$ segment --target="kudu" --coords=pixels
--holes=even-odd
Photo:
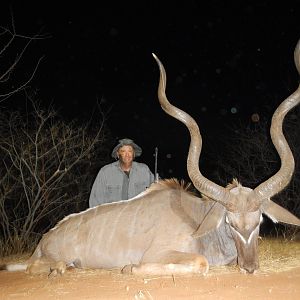
[[[204,196],[214,201],[219,204],[214,207],[207,217],[209,220],[203,222],[198,229],[193,235],[194,238],[200,238],[218,226],[224,218],[229,225],[232,236],[236,245],[238,264],[241,270],[251,273],[258,269],[259,265],[258,258],[258,238],[260,225],[262,218],[262,213],[268,216],[274,222],[281,222],[300,226],[300,219],[269,199],[284,189],[289,183],[294,172],[295,164],[292,152],[284,136],[282,128],[284,118],[289,111],[299,104],[300,100],[300,86],[295,92],[282,102],[273,114],[270,131],[272,141],[278,153],[281,160],[281,166],[278,172],[259,185],[253,190],[240,184],[234,179],[235,187],[232,184],[230,189],[222,187],[203,176],[198,168],[200,155],[202,147],[202,139],[198,125],[190,115],[171,104],[168,100],[166,94],[166,73],[163,65],[155,54],[153,55],[158,64],[160,71],[160,79],[158,91],[158,97],[162,108],[166,113],[182,122],[189,130],[191,139],[190,144],[187,162],[187,166],[188,174],[196,189]],[[299,75],[300,73],[300,41],[299,39],[294,52],[294,60]]]
[[[243,272],[253,273],[258,267],[257,243],[262,212],[276,222],[300,225],[300,220],[289,212],[271,201],[271,197],[286,187],[290,180],[294,170],[294,162],[292,153],[283,135],[282,128],[283,119],[288,112],[300,102],[300,88],[283,102],[274,113],[271,129],[271,137],[281,159],[281,168],[276,174],[253,190],[242,186],[236,181],[224,188],[202,176],[198,166],[202,141],[199,129],[195,121],[186,113],[170,104],[165,94],[166,82],[165,70],[158,58],[154,55],[160,69],[160,77],[158,96],[162,108],[169,114],[184,123],[189,130],[191,138],[187,162],[188,173],[194,185],[205,198],[200,198],[187,191],[187,187],[181,184],[175,179],[161,180],[153,184],[144,192],[132,199],[100,205],[66,217],[44,235],[29,260],[21,264],[1,265],[1,270],[26,270],[30,273],[38,273],[42,271],[57,273],[63,273],[68,265],[84,268],[121,268],[123,273],[144,274],[206,274],[210,265],[224,265],[237,262]],[[300,71],[300,42],[295,50],[295,60],[298,71]]]

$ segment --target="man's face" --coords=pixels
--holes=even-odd
[[[134,150],[132,146],[130,145],[125,145],[121,147],[120,147],[117,152],[119,160],[123,163],[127,163],[127,164],[132,162],[134,158]]]

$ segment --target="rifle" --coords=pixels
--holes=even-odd
[[[155,147],[155,155],[154,153],[155,161],[155,175],[154,173],[155,177],[155,182],[158,182],[159,178],[159,176],[157,166],[158,151],[158,147]]]

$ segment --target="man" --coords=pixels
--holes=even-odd
[[[134,161],[135,157],[139,157],[142,153],[142,149],[130,139],[126,138],[119,140],[119,144],[114,148],[111,155],[114,158],[118,160],[101,168],[96,178],[92,188],[89,200],[89,206],[93,207],[100,204],[129,199],[139,194],[149,187],[154,180],[154,175],[146,164]]]

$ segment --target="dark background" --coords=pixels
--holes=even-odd
[[[294,65],[293,52],[300,35],[300,24],[299,1],[216,1],[160,1],[113,1],[96,3],[87,1],[77,3],[65,1],[1,1],[1,26],[10,26],[12,11],[16,30],[20,34],[46,34],[48,38],[34,42],[28,50],[20,68],[25,74],[32,70],[39,57],[44,56],[34,80],[29,84],[34,88],[45,105],[54,104],[65,119],[88,119],[100,99],[106,108],[111,108],[107,122],[116,140],[125,137],[131,138],[144,149],[141,159],[154,171],[154,148],[159,148],[159,172],[164,177],[186,178],[186,159],[189,143],[188,131],[181,123],[165,114],[158,105],[157,90],[159,75],[158,68],[151,54],[156,53],[166,68],[168,79],[167,94],[170,101],[193,116],[199,125],[202,133],[204,153],[215,147],[219,152],[223,150],[218,138],[225,135],[232,123],[244,125],[250,122],[252,114],[257,113],[261,120],[268,120],[279,103],[296,89],[298,82],[298,75]],[[11,98],[1,105],[18,108],[22,100]]]

